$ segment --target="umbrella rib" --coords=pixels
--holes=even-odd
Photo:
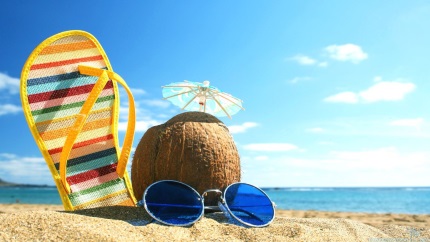
[[[197,95],[193,97],[185,106],[180,109],[184,110],[197,96]]]
[[[169,98],[170,98],[184,94],[189,93],[195,91],[193,89],[189,90],[191,91],[183,92],[176,94],[166,97],[162,98],[165,100]]]
[[[223,96],[222,97],[231,102],[242,109],[243,110],[245,110],[242,106],[238,104],[234,101],[229,98],[230,97]],[[237,99],[240,101],[243,101],[239,99]],[[223,94],[222,92],[221,94]]]
[[[193,88],[197,86],[186,86],[182,85],[181,87],[181,85],[177,86],[169,85],[167,86],[162,86],[162,88]]]
[[[204,96],[208,99],[212,99],[222,110],[231,120],[231,116],[228,110],[229,110],[235,113],[239,110],[235,109],[237,108],[229,109],[233,106],[238,107],[242,110],[245,110],[243,106],[242,107],[243,101],[227,93],[222,92],[218,89],[211,86],[202,88],[201,83],[195,83],[184,81],[185,86],[180,83],[172,83],[173,85],[162,86],[163,90],[165,88],[175,89],[173,88],[180,88],[180,89],[168,91],[163,93],[171,96],[163,97],[163,100],[167,100],[171,98],[178,97],[180,102],[169,100],[179,107],[183,110],[187,108],[194,101],[200,96]],[[208,106],[206,100],[202,99],[199,101],[200,107],[200,111],[207,112]],[[214,113],[220,114],[216,107],[212,112],[210,108],[208,113]],[[179,104],[189,98],[190,98],[182,108]],[[181,100],[180,95],[188,94],[183,98]],[[192,110],[194,107],[192,105]],[[189,89],[187,92],[187,88]],[[223,105],[227,105],[224,107]]]
[[[226,94],[227,93],[219,92],[214,93],[223,97],[223,98],[229,101],[243,110],[245,110],[242,106],[238,104],[234,101],[229,98],[231,97],[227,97],[225,96]],[[244,102],[243,101],[237,98],[233,97],[230,98],[236,99],[240,102]]]
[[[209,91],[213,92],[213,93],[218,95],[218,94],[223,96],[223,98],[225,94],[226,95],[241,102],[243,102],[242,100],[231,95],[225,92],[222,92],[218,90],[214,89],[210,89]],[[225,99],[227,99],[232,102],[233,102],[233,101],[227,98]]]
[[[227,116],[231,119],[231,117],[221,104],[215,97],[211,92],[208,92],[212,97],[214,101],[218,104]]]

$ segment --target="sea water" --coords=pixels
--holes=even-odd
[[[291,210],[308,210],[331,211],[365,212],[370,213],[396,213],[419,214],[430,214],[430,187],[404,187],[400,188],[265,188],[263,189],[275,203],[278,209]],[[26,187],[0,187],[0,203],[19,203],[42,204],[61,204],[57,189],[54,187],[32,188]]]
[[[397,188],[391,187],[389,188],[290,188],[264,189],[267,194],[276,204],[278,209],[291,210],[309,210],[332,211],[357,212],[376,213],[395,213],[418,214],[430,214],[430,187],[407,187]]]
[[[59,194],[56,187],[0,187],[0,203],[17,203],[38,204],[62,204]]]

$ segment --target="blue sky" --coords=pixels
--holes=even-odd
[[[0,178],[13,182],[53,184],[49,171],[31,135],[22,112],[19,95],[19,81],[21,69],[32,50],[47,37],[66,30],[79,29],[92,33],[103,46],[115,71],[121,75],[132,89],[137,103],[138,123],[134,147],[149,127],[163,123],[182,111],[161,98],[161,85],[186,80],[199,82],[210,80],[211,84],[243,100],[246,111],[241,111],[231,119],[221,118],[231,131],[241,157],[243,181],[262,186],[314,187],[325,186],[429,186],[430,160],[430,71],[428,59],[430,55],[430,3],[426,1],[336,1],[226,1],[158,1],[5,1],[0,4],[0,126],[2,134],[0,141]]]

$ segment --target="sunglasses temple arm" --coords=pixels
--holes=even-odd
[[[137,202],[136,206],[139,207],[145,207],[145,205],[143,200],[141,200]],[[152,219],[148,222],[153,222],[155,219],[151,216],[148,216]],[[148,210],[147,212],[146,207],[145,210],[148,214],[149,215]]]
[[[223,213],[227,218],[229,222],[229,223],[234,224],[238,226],[244,226],[244,224],[243,224],[232,216],[230,212],[224,204],[220,201],[218,203],[218,207]]]

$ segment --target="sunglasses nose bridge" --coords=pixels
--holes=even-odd
[[[221,193],[223,192],[218,189],[209,189],[207,190],[202,193],[202,195],[203,199],[206,195],[207,196],[208,193],[212,193],[213,192],[219,194],[223,194]]]

